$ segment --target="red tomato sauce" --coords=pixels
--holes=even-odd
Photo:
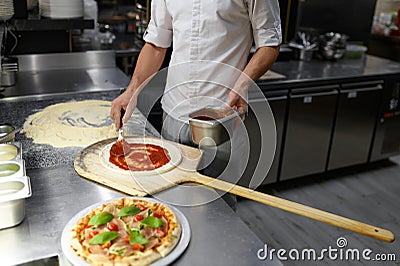
[[[110,149],[110,155],[109,162],[124,170],[139,171],[147,171],[156,169],[166,164],[170,161],[170,157],[167,150],[157,145],[152,144],[136,143],[129,143],[124,140],[115,142]]]

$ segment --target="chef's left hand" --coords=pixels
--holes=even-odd
[[[234,91],[231,91],[229,94],[227,105],[233,109],[242,113],[241,117],[243,117],[247,112],[247,103],[245,99],[240,95]]]
[[[247,87],[243,87],[239,88],[236,87],[230,91],[228,98],[227,105],[233,109],[238,111],[242,113],[240,116],[242,119],[248,110],[247,97]]]

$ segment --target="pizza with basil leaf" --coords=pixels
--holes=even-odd
[[[122,198],[106,203],[91,211],[85,216],[79,219],[75,226],[71,229],[70,242],[71,247],[78,256],[91,265],[148,265],[155,261],[168,255],[174,248],[178,242],[181,234],[181,227],[173,211],[167,206],[161,203],[134,198]]]

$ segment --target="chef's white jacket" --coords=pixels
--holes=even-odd
[[[162,108],[169,114],[177,118],[205,106],[219,106],[227,100],[227,96],[241,70],[245,67],[253,40],[256,49],[262,46],[278,46],[282,40],[278,0],[152,0],[150,21],[144,36],[144,40],[157,46],[166,48],[173,44],[173,49],[168,74],[167,84],[162,100]]]

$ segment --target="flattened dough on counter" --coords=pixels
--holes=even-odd
[[[41,111],[29,116],[24,124],[23,131],[27,137],[32,138],[35,143],[42,144],[48,144],[58,148],[73,146],[77,146],[84,147],[104,139],[116,137],[118,135],[113,121],[110,117],[111,102],[107,101],[91,100],[69,102],[50,105]]]

